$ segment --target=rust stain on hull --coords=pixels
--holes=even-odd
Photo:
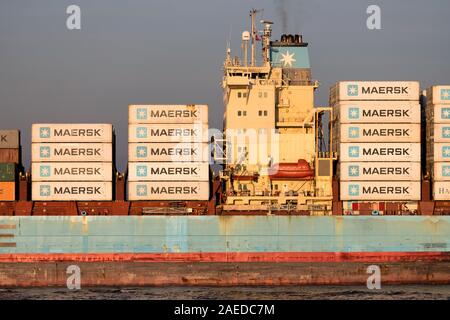
[[[337,263],[274,263],[187,263],[183,262],[167,263],[125,262],[103,263],[81,262],[77,264],[81,269],[81,286],[209,286],[230,286],[243,285],[247,286],[272,285],[366,285],[368,263],[351,262]],[[47,262],[43,263],[0,263],[1,287],[66,286],[66,269],[72,262],[54,263]],[[384,285],[399,284],[450,284],[450,278],[448,272],[450,268],[450,262],[417,262],[385,263],[380,264],[382,281]]]

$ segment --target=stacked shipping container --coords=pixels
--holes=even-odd
[[[129,153],[128,176],[128,200],[209,200],[209,164],[208,135],[208,106],[204,105],[129,105]]]
[[[433,86],[427,89],[426,95],[427,99],[425,110],[426,118],[426,151],[427,155],[426,160],[426,171],[430,174],[432,182],[433,200],[450,200],[450,86]]]
[[[114,137],[112,125],[108,124],[33,124],[32,129],[32,200],[37,201],[109,201],[113,199],[113,163]]]
[[[20,134],[19,130],[0,130],[0,201],[15,201],[18,187],[18,171],[21,166],[21,157]]]
[[[340,199],[346,201],[395,201],[420,200],[421,193],[420,182],[421,177],[420,168],[420,140],[421,134],[420,119],[419,82],[379,81],[370,82],[358,81],[342,81],[331,88],[330,101],[334,113],[333,139],[334,151],[339,152],[339,161],[337,171],[337,176],[340,180]]]

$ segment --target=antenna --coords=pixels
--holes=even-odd
[[[254,66],[255,64],[255,48],[256,34],[255,17],[257,13],[261,12],[261,10],[253,9],[250,11],[251,23],[251,66]]]

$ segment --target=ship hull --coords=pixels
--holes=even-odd
[[[369,276],[368,267],[374,265],[380,266],[382,284],[450,284],[450,217],[418,216],[360,216],[323,217],[285,216],[213,216],[73,217],[0,217],[0,269],[0,287],[65,286],[68,276],[67,267],[74,264],[81,268],[81,286],[153,286],[176,285],[207,285],[218,286],[241,285],[365,285]]]

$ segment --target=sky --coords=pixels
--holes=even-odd
[[[433,84],[450,84],[450,0],[316,0],[312,1],[294,0],[109,0],[0,0],[0,129],[21,129],[24,165],[29,168],[31,131],[31,123],[113,123],[117,138],[117,166],[120,171],[125,171],[127,158],[127,110],[129,104],[208,104],[210,109],[209,126],[221,129],[223,112],[221,81],[223,61],[227,42],[231,41],[233,54],[240,54],[241,31],[250,29],[249,12],[250,8],[265,9],[259,17],[274,21],[273,38],[278,39],[283,31],[303,34],[304,40],[309,43],[313,78],[322,83],[316,94],[316,106],[327,106],[329,87],[338,80],[419,80],[423,89]],[[378,5],[381,10],[381,30],[369,30],[365,24],[368,17],[366,10],[369,5]],[[66,8],[74,4],[81,8],[81,30],[68,30]]]

